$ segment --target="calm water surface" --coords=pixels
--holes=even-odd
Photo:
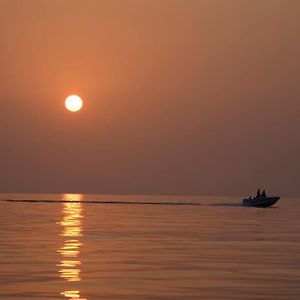
[[[184,299],[300,299],[300,199],[281,199],[275,208],[262,209],[240,207],[238,198],[138,196],[71,195],[16,195],[0,194],[0,199],[62,200],[66,202],[12,202],[0,201],[0,299],[10,300],[15,299],[75,299],[79,300],[112,299]],[[116,203],[91,203],[95,201],[118,202]],[[141,202],[157,204],[137,204]]]

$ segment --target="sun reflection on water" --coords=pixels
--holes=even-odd
[[[85,299],[80,297],[80,292],[78,291],[73,290],[69,291],[65,291],[60,294],[63,295],[67,298],[70,299],[85,300],[87,299]]]
[[[64,202],[63,205],[63,219],[59,223],[62,227],[62,232],[60,235],[65,238],[63,246],[57,251],[62,255],[62,259],[58,265],[59,269],[60,277],[69,282],[77,282],[81,280],[80,274],[81,272],[80,266],[81,262],[79,257],[80,253],[80,248],[81,244],[80,239],[82,236],[82,223],[83,213],[82,204],[79,202],[83,200],[83,195],[69,194],[64,194],[63,197]],[[67,290],[60,293],[68,299],[88,300],[84,298],[81,298],[79,290]]]

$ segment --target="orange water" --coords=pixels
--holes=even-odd
[[[256,208],[247,208],[239,206],[240,199],[227,197],[165,197],[161,196],[39,195],[9,195],[1,194],[0,199],[62,199],[66,201],[62,203],[24,202],[10,202],[0,201],[0,299],[36,299],[40,300],[68,299],[87,300],[106,299],[252,299],[300,299],[300,199],[281,199],[275,208],[264,209]],[[201,205],[158,205],[84,203],[93,200],[101,201],[173,203],[193,203]]]

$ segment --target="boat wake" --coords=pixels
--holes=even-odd
[[[41,199],[37,200],[33,199],[0,199],[0,201],[5,202],[13,202],[34,203],[72,203],[93,204],[107,204],[128,205],[192,205],[199,206],[204,204],[192,202],[167,202],[145,201],[111,201],[89,200],[83,200],[85,201],[77,200],[47,200]]]
[[[242,204],[240,203],[213,203],[215,204],[211,204],[211,206],[230,206],[228,207],[233,206],[242,206]]]
[[[156,201],[141,201],[109,200],[105,201],[101,200],[76,200],[50,199],[0,199],[0,202],[29,203],[79,203],[86,204],[119,205],[147,205],[178,206],[203,206],[238,207],[242,205],[236,202],[216,203],[210,203],[188,202]]]

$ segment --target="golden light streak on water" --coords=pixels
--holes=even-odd
[[[80,296],[80,292],[76,290],[71,290],[69,291],[65,291],[60,294],[62,295],[69,299],[85,300],[88,300],[85,298],[81,298]]]
[[[57,251],[64,257],[78,257],[79,253],[80,255],[80,251],[79,249],[82,244],[77,240],[66,240],[64,246],[59,250]]]
[[[57,266],[64,267],[75,267],[82,264],[80,263],[82,262],[76,261],[68,260],[64,260],[60,262],[62,263]]]
[[[61,262],[57,265],[60,269],[59,270],[60,277],[69,282],[79,282],[81,279],[80,275],[81,271],[80,267],[81,263],[79,256],[80,252],[81,243],[79,239],[82,237],[82,220],[83,216],[82,211],[82,204],[77,201],[82,201],[83,197],[82,195],[68,194],[63,194],[63,200],[68,201],[63,203],[63,219],[59,223],[62,227],[62,231],[60,235],[65,238],[64,244],[57,252],[61,254],[62,258]],[[67,290],[60,293],[69,299],[88,300],[84,298],[81,298],[79,290]]]

